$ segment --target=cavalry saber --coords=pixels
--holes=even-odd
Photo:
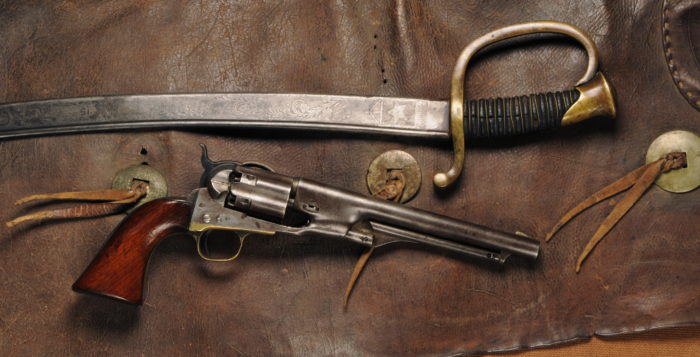
[[[122,130],[127,129],[214,127],[302,129],[397,135],[449,139],[448,102],[414,99],[301,94],[223,93],[202,94],[172,94],[108,96],[44,100],[0,105],[0,138],[47,135],[51,134]]]
[[[137,129],[216,128],[222,127],[298,129],[393,135],[453,140],[455,161],[448,172],[435,174],[434,182],[437,186],[444,187],[455,181],[462,171],[466,139],[510,136],[545,130],[578,122],[593,117],[614,117],[616,112],[613,93],[604,76],[597,71],[597,51],[593,42],[583,31],[569,24],[550,21],[541,21],[513,25],[493,31],[475,40],[465,48],[459,57],[452,77],[450,102],[403,98],[345,96],[330,95],[235,93],[177,94],[106,96],[29,101],[0,105],[0,139],[59,134]],[[588,53],[588,68],[576,87],[565,91],[541,93],[514,97],[464,100],[464,79],[468,62],[481,48],[501,40],[526,34],[544,32],[565,34],[579,41]]]

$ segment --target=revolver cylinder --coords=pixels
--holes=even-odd
[[[277,222],[281,222],[286,215],[287,211],[293,191],[294,183],[294,179],[290,177],[259,169],[253,169],[243,166],[239,166],[231,173],[229,193],[226,200],[226,205],[230,208],[238,210],[254,216],[260,216],[270,218]]]

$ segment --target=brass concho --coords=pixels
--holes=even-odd
[[[656,182],[658,186],[667,191],[675,193],[681,193],[688,192],[700,186],[700,136],[688,131],[680,130],[666,132],[653,141],[648,150],[646,156],[646,163],[652,162],[666,154],[672,152],[686,152],[687,167],[680,169],[670,171],[660,175]]]
[[[397,150],[391,150],[381,154],[373,160],[368,169],[367,178],[368,187],[371,194],[375,195],[382,190],[385,186],[391,170],[400,170],[403,174],[405,179],[404,183],[405,187],[398,202],[403,203],[407,202],[415,196],[419,189],[421,184],[421,171],[416,159],[405,151]]]

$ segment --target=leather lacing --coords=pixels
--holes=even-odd
[[[686,153],[674,152],[665,155],[659,159],[635,170],[590,196],[570,210],[559,220],[545,237],[545,241],[550,241],[558,230],[577,215],[588,208],[612,196],[629,189],[628,193],[617,203],[612,211],[601,224],[590,240],[584,248],[577,261],[575,271],[580,272],[582,264],[597,244],[602,240],[641,197],[653,183],[659,175],[674,169],[686,167]]]
[[[6,227],[12,227],[23,222],[47,219],[75,218],[104,216],[123,212],[148,193],[148,183],[144,181],[134,180],[129,190],[119,190],[113,189],[89,191],[66,192],[47,194],[38,194],[27,196],[16,201],[14,205],[18,205],[37,200],[72,200],[95,201],[109,201],[98,203],[85,203],[72,207],[57,209],[40,211],[21,216],[5,223]]]

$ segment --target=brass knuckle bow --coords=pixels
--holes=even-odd
[[[435,174],[433,183],[438,187],[444,188],[454,182],[460,175],[464,167],[465,144],[464,118],[465,108],[465,100],[464,89],[467,64],[476,53],[484,47],[499,41],[523,35],[537,33],[557,33],[569,36],[581,43],[587,52],[588,60],[588,66],[584,75],[576,84],[576,88],[581,94],[580,98],[568,109],[561,121],[560,125],[566,125],[597,116],[615,116],[615,107],[612,92],[604,77],[600,73],[596,74],[598,66],[598,55],[596,47],[592,39],[579,28],[569,24],[553,21],[539,21],[512,25],[487,33],[469,44],[461,53],[454,68],[451,83],[450,112],[450,126],[454,155],[454,162],[448,171]]]

